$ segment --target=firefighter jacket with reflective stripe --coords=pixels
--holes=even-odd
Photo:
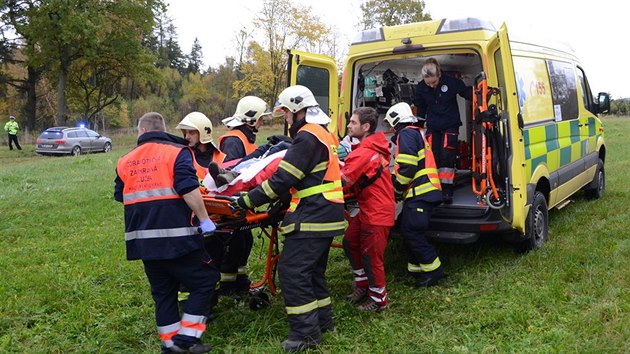
[[[256,136],[250,128],[245,126],[240,126],[232,129],[223,135],[218,139],[219,149],[226,154],[225,162],[245,157],[253,152],[257,149],[255,142]]]
[[[434,157],[430,146],[421,133],[421,129],[412,125],[407,125],[400,128],[397,132],[397,143],[395,165],[395,171],[394,188],[397,193],[402,193],[406,200],[417,198],[429,202],[436,202],[441,201],[442,197],[441,188]]]
[[[377,132],[364,138],[359,145],[354,147],[344,161],[344,165],[341,170],[343,180],[347,184],[343,187],[356,196],[361,213],[359,214],[362,224],[385,226],[394,226],[396,205],[393,190],[392,179],[389,166],[391,157],[390,145],[383,132]]]
[[[125,225],[125,237],[128,260],[155,260],[174,259],[203,248],[203,240],[197,229],[193,224],[193,213],[181,196],[200,187],[193,164],[192,151],[184,145],[186,140],[161,132],[150,132],[142,135],[138,140],[139,145],[119,160],[116,170],[117,174],[115,182],[115,199],[124,203]]]
[[[293,125],[292,130],[297,131],[294,142],[288,149],[284,158],[280,163],[276,172],[266,181],[249,193],[249,197],[253,206],[259,206],[279,197],[290,191],[292,195],[291,206],[280,226],[280,231],[285,235],[297,238],[314,237],[331,237],[342,235],[346,227],[339,163],[336,153],[337,139],[322,126],[311,124],[302,120]]]
[[[17,122],[15,121],[8,121],[5,125],[4,129],[11,135],[16,135],[18,134],[19,126]]]

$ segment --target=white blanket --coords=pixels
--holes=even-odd
[[[211,192],[221,193],[227,189],[229,185],[234,185],[241,181],[244,183],[250,181],[272,161],[278,158],[283,158],[287,150],[285,149],[263,158],[252,159],[236,165],[232,170],[241,174],[227,185],[217,187],[214,180],[210,174],[205,177],[203,181],[204,186]]]

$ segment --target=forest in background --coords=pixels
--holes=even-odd
[[[126,128],[134,125],[133,119],[148,111],[160,111],[171,124],[192,111],[202,111],[216,124],[233,113],[238,99],[246,95],[257,95],[271,104],[286,84],[287,49],[296,49],[332,56],[342,66],[349,43],[341,43],[340,35],[303,5],[285,0],[265,0],[252,28],[243,28],[234,34],[234,49],[225,55],[225,62],[215,67],[203,67],[202,45],[196,39],[189,52],[180,47],[176,28],[167,14],[167,4],[162,0],[5,0],[0,5],[0,123],[13,114],[28,131],[38,131],[50,126],[85,124],[95,129]],[[362,17],[356,30],[432,19],[422,0],[366,0],[361,3]],[[618,99],[611,103],[611,114],[630,115],[630,100]]]

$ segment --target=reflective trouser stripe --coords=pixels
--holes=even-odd
[[[314,310],[319,307],[318,306],[318,301],[316,300],[307,304],[299,306],[286,306],[286,310],[288,315],[297,315],[307,313]]]
[[[182,317],[181,324],[182,328],[179,330],[179,334],[200,338],[203,334],[206,328],[206,317],[202,315],[192,315],[184,313]]]
[[[354,280],[355,282],[359,282],[368,280],[365,270],[362,267],[361,269],[357,269],[352,271],[354,276]]]
[[[455,170],[452,168],[447,168],[443,167],[438,169],[438,174],[439,178],[442,183],[451,184],[453,184],[454,179],[455,175]]]
[[[435,270],[441,266],[441,262],[439,258],[440,257],[436,257],[434,261],[432,263],[428,264],[421,264],[415,265],[417,264],[408,263],[408,271],[411,272],[430,272]]]
[[[221,279],[220,281],[223,282],[232,282],[236,280],[237,276],[237,274],[235,273],[220,273]]]
[[[317,307],[319,308],[327,306],[331,304],[331,298],[329,297],[323,299],[317,300]]]
[[[240,266],[242,267],[238,267],[238,275],[242,275],[246,274],[247,270],[247,266]]]
[[[286,308],[287,314],[292,315],[297,315],[307,313],[316,309],[324,307],[330,305],[332,302],[330,297],[326,297],[326,298],[313,301],[307,304],[299,306],[287,306]]]
[[[164,346],[168,348],[172,347],[173,345],[172,337],[178,334],[181,327],[181,322],[177,322],[172,324],[164,326],[158,326],[157,328],[159,336]]]

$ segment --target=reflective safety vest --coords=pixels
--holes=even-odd
[[[221,145],[223,140],[228,137],[237,137],[242,143],[244,147],[246,155],[248,155],[253,152],[254,152],[257,148],[256,144],[250,143],[248,139],[243,132],[237,129],[232,129],[220,137],[219,136],[218,142],[219,148]]]
[[[325,161],[315,166],[312,172],[320,171],[326,169],[322,184],[310,187],[300,190],[293,188],[291,189],[292,199],[288,211],[291,212],[295,211],[301,199],[318,194],[322,194],[326,200],[335,203],[344,203],[343,193],[340,168],[337,153],[338,140],[329,132],[321,126],[316,124],[307,123],[297,131],[305,131],[316,137],[328,149],[328,161]]]
[[[127,248],[127,256],[128,260],[137,259],[149,260],[164,259],[172,259],[189,253],[202,247],[202,241],[196,227],[192,226],[193,212],[187,205],[182,196],[174,189],[175,163],[180,152],[188,147],[171,143],[148,142],[139,146],[121,158],[117,165],[117,173],[124,185],[123,190],[123,203],[125,211],[125,237]]]
[[[197,163],[196,159],[193,158],[193,163],[197,173],[196,173],[199,180],[201,184],[209,172],[207,166],[204,167]],[[218,165],[222,164],[226,156],[226,155],[219,150],[218,149],[214,149],[212,161],[217,163]]]
[[[6,123],[4,128],[8,133],[12,135],[16,135],[18,134],[19,126],[17,122],[15,121],[10,121]]]
[[[441,190],[441,186],[433,153],[430,145],[421,133],[421,128],[414,126],[409,126],[402,129],[415,129],[421,137],[424,143],[424,148],[420,149],[416,155],[400,154],[399,149],[400,134],[398,135],[397,140],[395,167],[395,173],[397,182],[403,185],[408,185],[405,195],[405,199],[419,196],[434,190]],[[417,166],[418,169],[413,177],[404,176],[399,174],[398,171],[400,164],[407,164]]]

